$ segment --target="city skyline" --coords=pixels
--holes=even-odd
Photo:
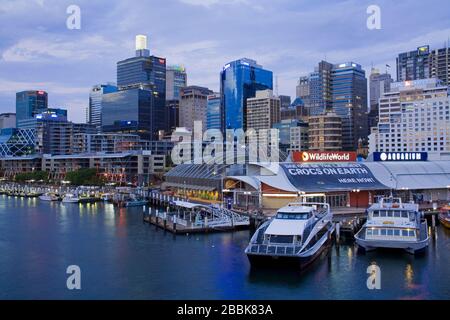
[[[15,107],[15,92],[26,90],[46,90],[49,94],[49,107],[67,107],[71,121],[85,122],[85,109],[89,103],[89,92],[93,85],[115,81],[115,63],[132,55],[134,51],[134,35],[148,34],[150,53],[167,58],[167,64],[181,64],[187,67],[188,85],[204,86],[219,91],[220,72],[226,63],[244,57],[254,59],[274,73],[274,92],[278,83],[278,93],[295,97],[295,88],[299,77],[308,74],[321,59],[334,63],[352,61],[361,64],[368,77],[372,65],[384,71],[386,63],[391,66],[390,72],[395,80],[395,58],[399,53],[412,50],[423,45],[430,45],[432,49],[443,47],[450,34],[450,27],[444,11],[439,9],[445,1],[433,1],[434,5],[417,3],[378,1],[377,5],[381,8],[381,30],[370,30],[366,28],[367,8],[372,1],[349,1],[310,3],[303,1],[259,1],[241,0],[225,1],[207,0],[152,1],[143,5],[131,7],[122,2],[92,3],[81,1],[77,4],[81,9],[81,30],[68,30],[66,25],[68,1],[0,1],[0,71],[0,112],[13,112]],[[6,32],[8,23],[16,26],[16,33]],[[406,20],[402,14],[406,9],[410,14]],[[420,17],[421,24],[414,23]],[[186,26],[180,33],[180,25]]]

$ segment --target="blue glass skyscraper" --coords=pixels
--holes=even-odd
[[[273,72],[264,69],[253,60],[245,58],[243,58],[229,63],[225,65],[220,75],[221,106],[222,130],[231,129],[246,129],[246,109],[247,99],[255,96],[257,90],[273,89]]]

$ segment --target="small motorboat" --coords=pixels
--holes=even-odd
[[[80,201],[80,200],[77,195],[69,193],[68,193],[66,194],[65,194],[62,200],[63,203],[79,203]]]
[[[44,194],[39,196],[39,199],[43,201],[58,201],[59,199],[59,198],[56,194],[48,192],[49,193],[44,193]]]

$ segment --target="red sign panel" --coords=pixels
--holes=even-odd
[[[353,162],[357,160],[357,152],[350,152],[340,151],[332,152],[310,151],[293,151],[293,161],[296,162]]]

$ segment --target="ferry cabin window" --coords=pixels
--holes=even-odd
[[[410,230],[409,232],[409,236],[412,237],[416,236],[415,235],[415,234],[414,230]]]
[[[310,216],[310,214],[308,213],[287,213],[279,212],[276,217],[278,218],[276,219],[283,219],[300,220],[307,220]]]
[[[394,211],[394,217],[398,218],[401,217],[401,212],[399,211]]]
[[[402,211],[401,214],[402,218],[408,218],[408,212],[404,211]]]
[[[387,231],[387,235],[390,236],[394,235],[393,234],[393,230],[392,229],[388,229]]]
[[[377,210],[378,211],[373,211],[373,217],[379,217],[380,215],[379,211]]]
[[[387,230],[385,229],[381,229],[380,232],[381,237],[382,236],[386,236]]]
[[[409,234],[408,230],[402,230],[402,236],[407,237]]]
[[[394,236],[400,236],[400,230],[396,229],[394,231]]]

